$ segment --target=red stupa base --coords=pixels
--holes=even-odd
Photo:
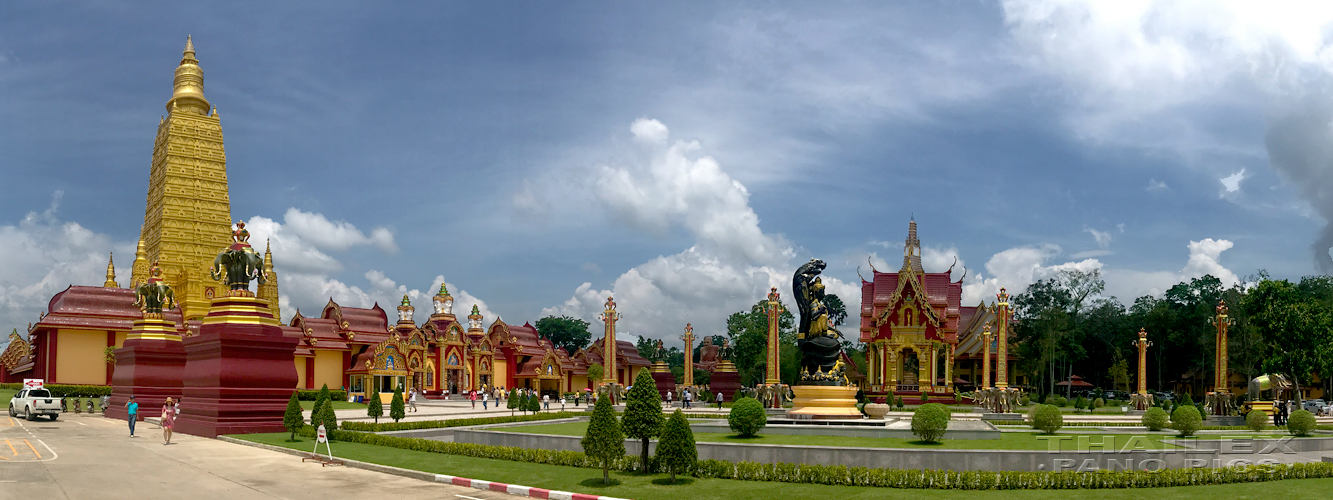
[[[116,362],[112,378],[113,390],[108,404],[103,413],[107,418],[125,419],[127,415],[126,403],[132,394],[139,405],[138,420],[148,417],[157,417],[166,398],[180,399],[182,392],[182,378],[186,362],[185,350],[175,330],[174,323],[158,319],[146,319],[135,322],[135,326],[121,348],[114,351]]]
[[[186,357],[183,384],[184,403],[174,429],[178,432],[210,437],[218,435],[284,431],[283,418],[287,404],[298,380],[294,363],[295,337],[286,337],[269,311],[267,303],[252,297],[221,297],[214,300],[198,336],[183,340]]]
[[[656,370],[656,366],[654,370],[651,374],[662,401],[666,401],[666,394],[675,390],[676,384],[675,377],[669,370],[665,371]],[[678,399],[673,396],[673,400]]]
[[[733,368],[727,370],[727,366],[720,366],[717,370],[712,373],[709,382],[709,388],[711,395],[716,396],[720,391],[724,396],[724,402],[731,402],[735,400],[741,387],[740,378],[738,372]]]

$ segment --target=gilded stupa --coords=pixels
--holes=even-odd
[[[203,72],[196,57],[192,40],[188,36],[182,58],[175,72],[173,93],[166,105],[167,115],[160,121],[153,150],[145,216],[130,286],[136,286],[149,278],[142,263],[157,262],[167,283],[176,291],[178,301],[187,319],[202,317],[208,313],[211,298],[222,293],[223,286],[209,277],[209,270],[217,253],[229,244],[232,226],[223,136],[217,111],[204,96]]]

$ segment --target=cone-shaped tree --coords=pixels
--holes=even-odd
[[[304,425],[304,420],[303,411],[297,396],[297,391],[293,391],[284,415],[284,427],[291,432],[290,440],[294,441],[295,433],[299,431]]]
[[[515,415],[513,411],[519,408],[520,400],[518,396],[518,390],[515,388],[510,391],[507,399],[506,406],[509,409],[511,409],[511,416]]]
[[[626,407],[623,419],[623,424],[626,435],[632,438],[641,440],[641,466],[644,473],[648,473],[649,445],[650,438],[657,437],[660,433],[664,418],[661,409],[661,399],[654,380],[648,370],[640,370],[626,398]]]
[[[327,384],[323,384],[321,389],[318,395],[318,398],[322,398],[326,400],[331,400],[331,393],[328,388]]]
[[[323,404],[326,401],[317,397],[316,401],[312,407],[310,421],[310,425],[314,427],[318,426],[317,420],[321,414]]]
[[[656,452],[659,467],[667,469],[670,474],[670,481],[674,484],[676,474],[689,472],[695,465],[697,461],[697,449],[692,431],[681,410],[677,408],[666,422],[663,428]]]
[[[609,483],[609,467],[611,463],[625,454],[624,436],[609,398],[599,398],[596,404],[585,435],[581,441],[585,455],[601,463],[603,470],[603,483]]]
[[[401,387],[396,387],[391,401],[390,410],[390,417],[396,422],[405,417],[405,406],[401,389]]]
[[[383,416],[383,407],[379,392],[375,389],[372,388],[372,392],[367,404],[367,415],[374,417],[376,425],[378,422],[378,417]]]
[[[535,392],[528,395],[527,401],[526,410],[535,414],[542,410],[541,405],[540,396]]]
[[[321,422],[325,425],[327,430],[331,431],[337,428],[338,424],[332,401],[325,397],[321,406],[317,417],[312,416],[312,425],[317,427]],[[317,418],[319,423],[315,423]]]

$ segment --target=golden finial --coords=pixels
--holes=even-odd
[[[187,42],[183,53],[188,55],[193,56],[195,51],[194,47],[192,43],[192,35],[187,35]]]
[[[264,263],[263,263],[265,274],[271,274],[273,266],[272,260],[271,247],[271,241],[268,239],[266,239],[266,247],[264,255]]]
[[[115,271],[113,263],[113,253],[109,253],[109,258],[106,273],[106,280],[103,286],[109,288],[118,288],[119,286],[115,279]]]
[[[192,36],[187,36],[187,42],[179,65],[175,72],[173,95],[167,106],[168,111],[176,112],[178,107],[198,114],[207,116],[211,107],[204,95],[203,70],[199,67],[192,41]]]

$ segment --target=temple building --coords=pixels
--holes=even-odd
[[[115,364],[114,352],[144,313],[135,303],[134,288],[145,281],[154,262],[163,272],[164,281],[173,288],[179,307],[162,312],[182,338],[196,335],[213,297],[223,295],[223,284],[211,278],[210,269],[219,250],[230,245],[231,219],[225,151],[218,112],[204,96],[203,73],[189,37],[175,73],[173,92],[166,104],[167,114],[159,122],[151,161],[145,215],[128,286],[122,289],[110,261],[102,286],[73,285],[53,296],[38,321],[28,326],[26,339],[15,331],[0,358],[0,383],[43,378],[47,384],[110,385]],[[397,322],[390,324],[388,313],[377,304],[369,308],[344,307],[331,300],[315,315],[307,316],[298,310],[283,328],[285,335],[301,339],[294,350],[298,389],[345,388],[358,395],[417,386],[429,397],[497,387],[538,389],[548,392],[571,392],[593,387],[587,376],[589,365],[602,362],[602,340],[572,354],[556,347],[530,324],[512,326],[497,318],[486,328],[475,304],[463,322],[453,314],[454,299],[443,284],[433,299],[433,312],[420,326],[414,322],[414,308],[405,298],[397,308]],[[616,380],[630,384],[637,372],[650,366],[630,342],[616,341]],[[269,302],[271,310],[280,318],[278,285],[273,254],[266,248],[262,265],[266,282],[257,286],[256,296]]]
[[[967,389],[979,379],[980,364],[972,365],[983,356],[977,349],[984,326],[994,318],[994,311],[983,304],[975,307],[961,306],[962,279],[952,280],[952,269],[936,273],[925,272],[921,265],[921,246],[917,234],[917,226],[914,220],[909,223],[901,268],[896,272],[881,272],[872,268],[872,280],[863,279],[859,339],[866,347],[868,363],[864,389],[869,395],[887,395],[890,391],[900,396],[914,396],[924,393],[952,400],[955,391]]]

